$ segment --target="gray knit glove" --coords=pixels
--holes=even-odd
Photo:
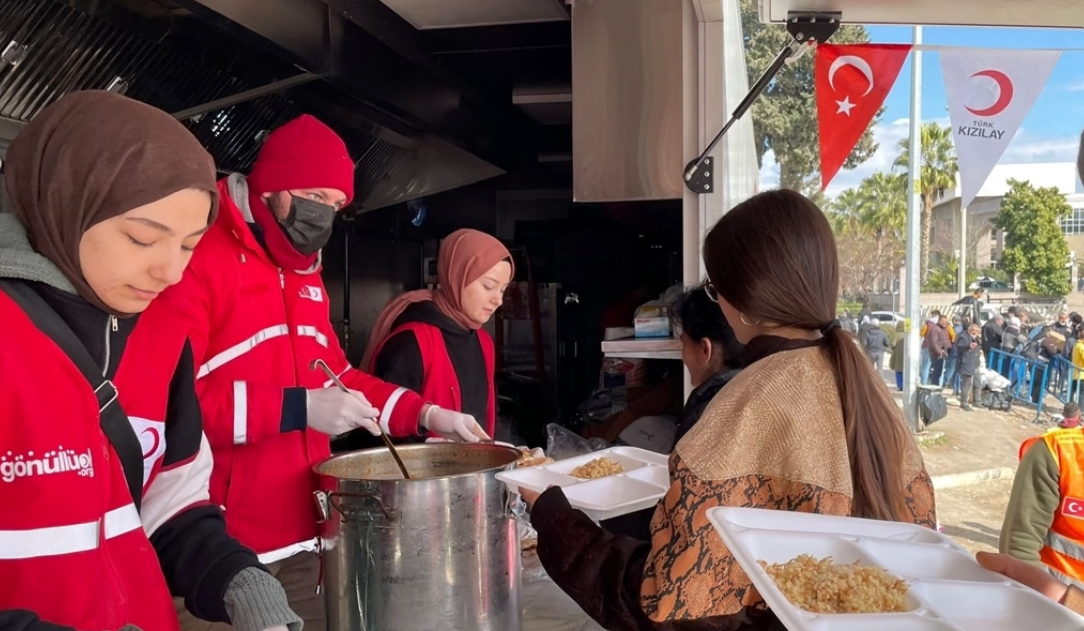
[[[230,582],[225,593],[224,602],[226,610],[230,617],[234,631],[264,631],[272,627],[284,625],[291,631],[302,631],[303,621],[290,608],[286,594],[280,583],[268,573],[255,567],[248,567],[238,573]]]

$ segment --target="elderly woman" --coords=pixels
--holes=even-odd
[[[559,487],[540,494],[524,493],[539,540],[538,557],[553,580],[605,628],[618,631],[648,629],[697,630],[780,628],[777,619],[765,609],[746,575],[706,518],[708,509],[720,506],[752,507],[902,521],[935,527],[933,491],[919,452],[890,393],[861,350],[835,319],[839,277],[836,246],[829,223],[817,205],[793,191],[770,191],[743,202],[723,216],[705,239],[704,259],[710,280],[705,288],[717,302],[745,349],[746,367],[714,399],[696,426],[680,441],[670,459],[671,487],[656,509],[649,543],[607,533],[570,505]]]
[[[681,328],[682,361],[689,374],[690,384],[693,388],[678,417],[675,435],[675,444],[694,428],[720,390],[741,372],[744,347],[737,339],[734,332],[716,304],[701,286],[682,294],[675,308],[677,321]],[[646,509],[604,521],[601,525],[611,532],[646,540],[650,538],[650,523],[655,509]]]

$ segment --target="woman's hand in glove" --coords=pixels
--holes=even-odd
[[[362,393],[352,390],[344,392],[336,387],[307,390],[307,423],[308,427],[332,437],[346,433],[360,427],[378,437],[381,433],[377,421],[380,411],[369,403]]]
[[[434,405],[430,405],[422,411],[420,426],[439,435],[444,438],[459,442],[476,443],[483,440],[490,440],[490,438],[472,416],[444,409]]]

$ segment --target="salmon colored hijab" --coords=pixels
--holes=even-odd
[[[405,293],[389,301],[379,316],[370,335],[369,341],[361,366],[369,367],[373,356],[392,331],[392,327],[407,307],[418,302],[431,301],[448,317],[465,329],[474,330],[481,328],[481,324],[474,321],[465,314],[462,307],[462,294],[465,289],[501,261],[506,260],[512,265],[512,273],[514,277],[514,264],[506,247],[493,236],[472,229],[461,229],[451,234],[442,242],[438,258],[437,277],[440,286],[434,291],[424,289]]]

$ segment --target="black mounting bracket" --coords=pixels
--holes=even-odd
[[[736,108],[725,125],[698,157],[685,166],[683,177],[686,187],[691,191],[698,194],[710,193],[714,191],[714,180],[709,155],[727,132],[749,109],[778,73],[786,62],[805,46],[825,43],[838,30],[841,20],[841,12],[811,12],[793,11],[788,13],[786,28],[793,39],[780,52],[752,87],[746,96]]]
[[[705,156],[697,167],[692,173],[692,177],[686,177],[685,182],[687,187],[692,191],[698,193],[709,193],[714,191],[714,169],[712,169],[712,158]]]

